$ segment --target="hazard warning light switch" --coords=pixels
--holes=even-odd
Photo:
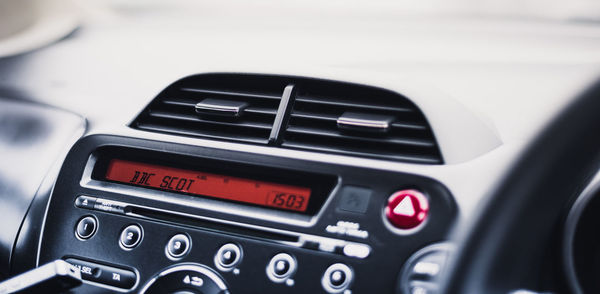
[[[388,202],[385,211],[386,218],[393,226],[399,229],[407,230],[415,228],[422,224],[427,219],[429,208],[429,203],[426,197],[420,192],[416,190],[411,189],[407,190],[403,190],[395,192],[388,198]]]

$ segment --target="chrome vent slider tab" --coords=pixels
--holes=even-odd
[[[244,102],[228,100],[211,98],[206,98],[200,102],[195,105],[195,111],[200,115],[215,116],[220,116],[236,118],[242,116],[244,112],[244,110],[248,107],[248,103]]]
[[[390,128],[391,123],[397,118],[387,115],[369,114],[354,112],[344,112],[343,115],[337,118],[337,124],[338,128],[343,130],[360,131],[372,132],[381,133],[386,133]]]

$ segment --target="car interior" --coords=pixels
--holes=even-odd
[[[384,294],[483,293],[522,294],[600,293],[600,89],[600,2],[589,0],[478,0],[422,1],[210,0],[0,0],[0,293],[136,293],[215,294],[266,293]]]

